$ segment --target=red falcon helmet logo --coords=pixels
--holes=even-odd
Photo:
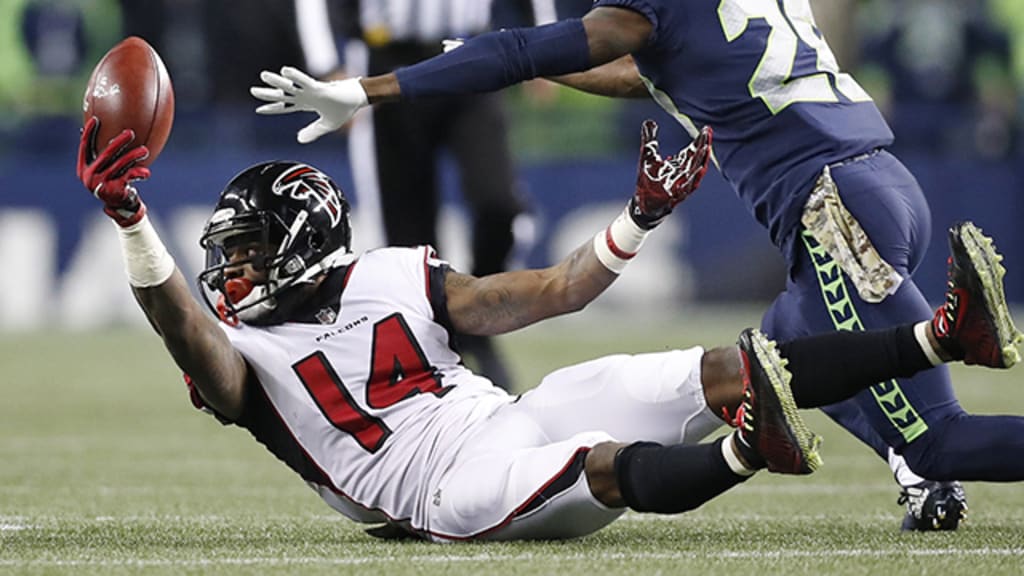
[[[322,210],[329,215],[332,227],[337,226],[341,218],[342,212],[342,202],[337,190],[326,175],[318,170],[306,165],[299,164],[283,172],[272,185],[272,192],[279,196],[287,196],[296,200],[303,200],[312,199],[315,205],[314,210]]]

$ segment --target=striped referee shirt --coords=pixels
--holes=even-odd
[[[491,29],[493,8],[495,4],[513,0],[295,0],[298,26],[308,71],[315,75],[322,75],[337,68],[339,61],[334,36],[338,34],[351,38],[360,37],[370,46],[379,46],[394,42],[408,42],[437,43],[446,38],[468,37]],[[555,0],[528,0],[532,9],[534,24],[545,24],[557,20]]]

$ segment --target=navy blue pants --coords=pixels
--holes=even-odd
[[[789,275],[786,290],[778,296],[763,318],[762,328],[772,339],[783,340],[834,330],[869,330],[929,319],[933,311],[911,278],[930,242],[931,216],[925,197],[913,175],[892,154],[882,151],[831,170],[843,203],[861,225],[882,257],[905,278],[897,293],[874,305],[860,299],[851,281],[818,243],[802,229],[796,230],[784,243]],[[963,410],[955,397],[948,369],[943,366],[919,373],[913,378],[881,382],[850,399],[822,408],[830,417],[886,458],[889,446],[904,457],[914,472],[931,480],[966,480],[1011,481],[1024,480],[1024,417],[970,415]],[[934,249],[944,249],[945,240],[940,238]],[[818,375],[825,381],[828,373]]]

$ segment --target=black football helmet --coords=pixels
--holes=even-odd
[[[304,293],[296,288],[310,283],[320,275],[343,262],[350,251],[351,231],[349,217],[350,207],[341,189],[324,173],[308,165],[295,162],[278,161],[259,164],[246,169],[231,180],[222,193],[200,241],[206,253],[206,267],[197,279],[208,307],[224,321],[233,323],[240,320],[250,325],[268,325],[283,322],[300,302]],[[263,278],[255,285],[237,272],[250,264]],[[231,254],[240,252],[242,256],[231,260]]]

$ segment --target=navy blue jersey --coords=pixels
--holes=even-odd
[[[695,137],[700,126],[709,125],[715,130],[714,150],[719,169],[778,246],[798,222],[812,184],[825,165],[892,143],[893,134],[869,96],[849,75],[840,72],[834,56],[817,29],[807,0],[597,0],[594,5],[630,8],[646,16],[654,26],[649,46],[632,55],[653,97]]]

